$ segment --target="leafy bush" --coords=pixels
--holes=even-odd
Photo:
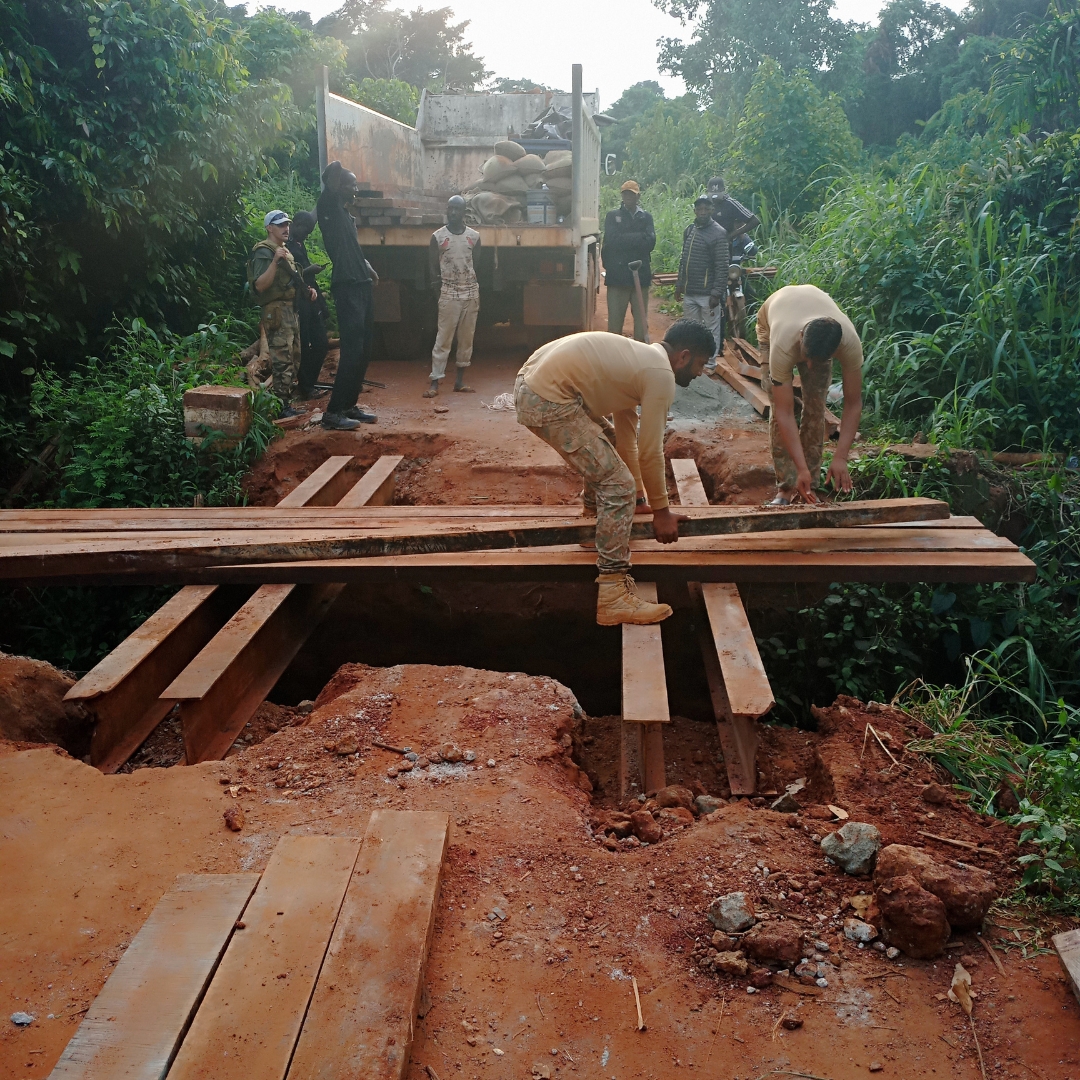
[[[248,326],[224,321],[205,325],[187,338],[151,330],[142,320],[136,320],[116,332],[108,360],[90,359],[82,369],[63,377],[48,368],[39,372],[32,386],[30,411],[34,425],[22,442],[29,447],[55,446],[55,470],[47,490],[35,496],[32,505],[75,507],[118,506],[191,506],[198,495],[209,505],[233,505],[244,501],[240,485],[244,472],[277,432],[272,423],[277,401],[262,391],[255,393],[252,431],[233,449],[215,450],[213,433],[199,450],[184,437],[182,395],[185,390],[201,384],[244,384],[244,372],[234,364],[239,350],[253,332]]]
[[[1080,712],[1061,701],[1040,716],[1040,732],[1018,730],[1014,716],[1016,703],[1024,710],[1033,706],[1025,691],[1000,674],[991,657],[975,656],[969,665],[967,677],[960,686],[935,687],[919,681],[904,689],[895,702],[923,722],[933,734],[909,744],[909,749],[932,757],[953,776],[957,786],[971,795],[973,807],[983,813],[998,813],[1000,790],[1008,787],[1019,799],[1019,811],[1007,817],[1011,824],[1021,827],[1020,843],[1031,847],[1017,859],[1024,868],[1021,887],[1039,886],[1064,899],[1073,911],[1080,905],[1080,739]],[[988,702],[1000,703],[1011,698],[1014,708],[1001,713],[987,707]]]

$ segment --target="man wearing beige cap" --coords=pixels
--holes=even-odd
[[[632,309],[635,340],[648,341],[648,292],[651,281],[650,255],[657,241],[652,216],[639,207],[640,187],[634,180],[627,180],[621,186],[621,206],[606,215],[601,256],[606,275],[608,332],[622,334],[627,305]],[[641,293],[640,302],[631,263],[641,263],[636,269]]]

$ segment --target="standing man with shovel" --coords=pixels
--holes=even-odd
[[[640,187],[634,180],[628,180],[621,187],[622,206],[606,214],[601,257],[605,271],[609,332],[622,335],[627,305],[632,309],[635,340],[648,342],[648,290],[652,279],[650,257],[657,241],[652,216],[639,207]]]

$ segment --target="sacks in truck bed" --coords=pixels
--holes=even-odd
[[[510,140],[502,140],[494,144],[494,151],[495,155],[505,157],[514,163],[526,155],[526,152],[520,143]]]
[[[544,160],[539,156],[535,154],[527,154],[516,160],[515,167],[520,174],[527,176],[544,172],[546,168]]]
[[[544,162],[547,169],[551,170],[563,167],[571,168],[573,161],[573,155],[572,150],[566,149],[556,149],[548,152],[544,157]]]
[[[518,175],[514,162],[508,158],[498,155],[494,155],[486,160],[482,166],[481,171],[484,181],[494,183],[509,175]]]
[[[528,190],[529,186],[525,177],[517,173],[503,177],[492,185],[493,189],[498,192],[511,195],[524,193]]]
[[[556,195],[564,193],[568,195],[572,192],[573,182],[571,176],[554,178],[548,177],[545,173],[544,181],[551,192]]]
[[[472,225],[491,225],[510,224],[521,220],[521,207],[517,201],[505,195],[491,191],[470,192],[464,196],[467,205],[466,222]]]

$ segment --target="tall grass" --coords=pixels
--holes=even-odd
[[[980,441],[997,449],[1052,444],[1063,448],[1080,443],[1080,306],[1071,253],[1059,239],[1015,209],[1006,214],[982,184],[923,161],[895,175],[883,169],[846,177],[832,186],[821,209],[804,220],[797,234],[790,228],[763,230],[763,247],[780,269],[775,284],[813,283],[830,293],[854,320],[864,345],[869,422],[893,419],[909,427],[977,429]]]

